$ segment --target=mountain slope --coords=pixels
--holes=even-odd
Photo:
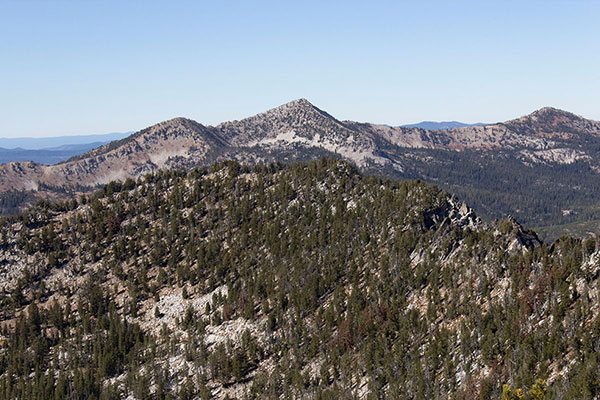
[[[176,118],[150,127],[126,138],[98,148],[57,165],[45,166],[29,162],[14,162],[0,166],[0,190],[37,190],[42,186],[68,189],[78,187],[94,187],[118,179],[134,178],[161,168],[176,167],[191,159],[198,158],[203,160],[222,146],[222,141],[211,130],[194,121],[183,118]]]
[[[465,205],[437,189],[416,181],[395,182],[361,175],[349,164],[333,160],[249,168],[230,162],[190,172],[162,171],[126,185],[112,183],[90,198],[61,204],[40,204],[19,217],[4,221],[0,230],[1,325],[0,386],[4,398],[209,398],[407,398],[500,398],[502,384],[530,389],[537,378],[548,399],[594,398],[600,395],[598,362],[600,253],[597,238],[583,242],[565,237],[550,247],[510,218],[486,226]]]

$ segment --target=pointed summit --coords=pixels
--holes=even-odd
[[[314,107],[314,105],[304,98],[301,98],[290,101],[282,106],[291,106],[310,107]]]
[[[257,115],[282,112],[285,113],[306,113],[315,112],[333,119],[336,119],[324,111],[315,106],[305,98],[299,98],[269,110],[265,112]]]
[[[291,132],[300,137],[311,138],[318,134],[322,137],[334,135],[344,130],[344,137],[348,136],[347,128],[342,123],[332,116],[318,108],[304,98],[300,98],[245,119],[238,121],[233,121],[220,124],[217,127],[232,144],[240,145],[257,142],[269,137],[276,137],[281,134]]]

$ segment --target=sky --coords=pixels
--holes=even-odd
[[[0,137],[49,136],[135,131],[179,115],[209,125],[253,115],[297,98],[304,98],[337,118],[397,125],[425,120],[475,122],[498,122],[518,117],[549,105],[600,121],[600,1],[350,1],[116,1],[56,1],[0,0]]]

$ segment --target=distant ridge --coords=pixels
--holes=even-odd
[[[0,147],[0,164],[17,161],[32,161],[39,164],[50,165],[56,164],[69,159],[72,157],[82,154],[101,146],[108,144],[109,142],[106,141],[102,142],[96,142],[80,144],[66,144],[59,146],[40,149],[28,149],[18,148],[8,149]]]
[[[34,138],[36,137],[10,138],[0,138],[0,148],[7,149],[37,150],[54,148],[67,145],[81,145],[95,143],[105,143],[124,138],[132,134],[134,132],[113,132],[115,133],[82,135],[47,137]]]
[[[489,125],[484,123],[479,123],[469,124],[456,121],[444,121],[440,122],[432,121],[423,121],[418,123],[401,125],[401,127],[408,128],[419,128],[427,130],[445,130],[464,127],[482,126]]]

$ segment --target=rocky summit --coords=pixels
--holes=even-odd
[[[355,166],[336,159],[316,162],[246,166],[230,161],[190,171],[161,170],[134,181],[112,182],[94,194],[63,202],[40,202],[19,216],[3,219],[0,228],[0,398],[15,399],[49,398],[97,399],[379,399],[592,399],[600,397],[599,299],[600,249],[597,237],[583,241],[565,236],[550,246],[511,218],[485,223],[463,201],[421,181],[397,181],[361,175]],[[197,126],[184,119],[142,133],[117,147],[136,146],[141,136],[168,140],[173,123],[193,134]],[[257,134],[247,140],[265,140]]]
[[[340,158],[351,162],[364,172],[397,179],[422,179],[455,193],[470,204],[487,220],[513,215],[527,225],[547,227],[555,237],[573,223],[592,223],[600,218],[597,200],[600,183],[600,122],[592,121],[554,108],[544,108],[524,117],[503,123],[442,130],[428,130],[339,120],[304,99],[299,99],[252,117],[215,126],[206,126],[186,118],[177,118],[163,122],[59,164],[48,166],[27,162],[14,162],[0,166],[0,203],[3,213],[13,213],[40,198],[65,198],[94,189],[113,180],[135,179],[163,168],[190,169],[224,160],[236,160],[247,164],[304,161],[328,157]]]

